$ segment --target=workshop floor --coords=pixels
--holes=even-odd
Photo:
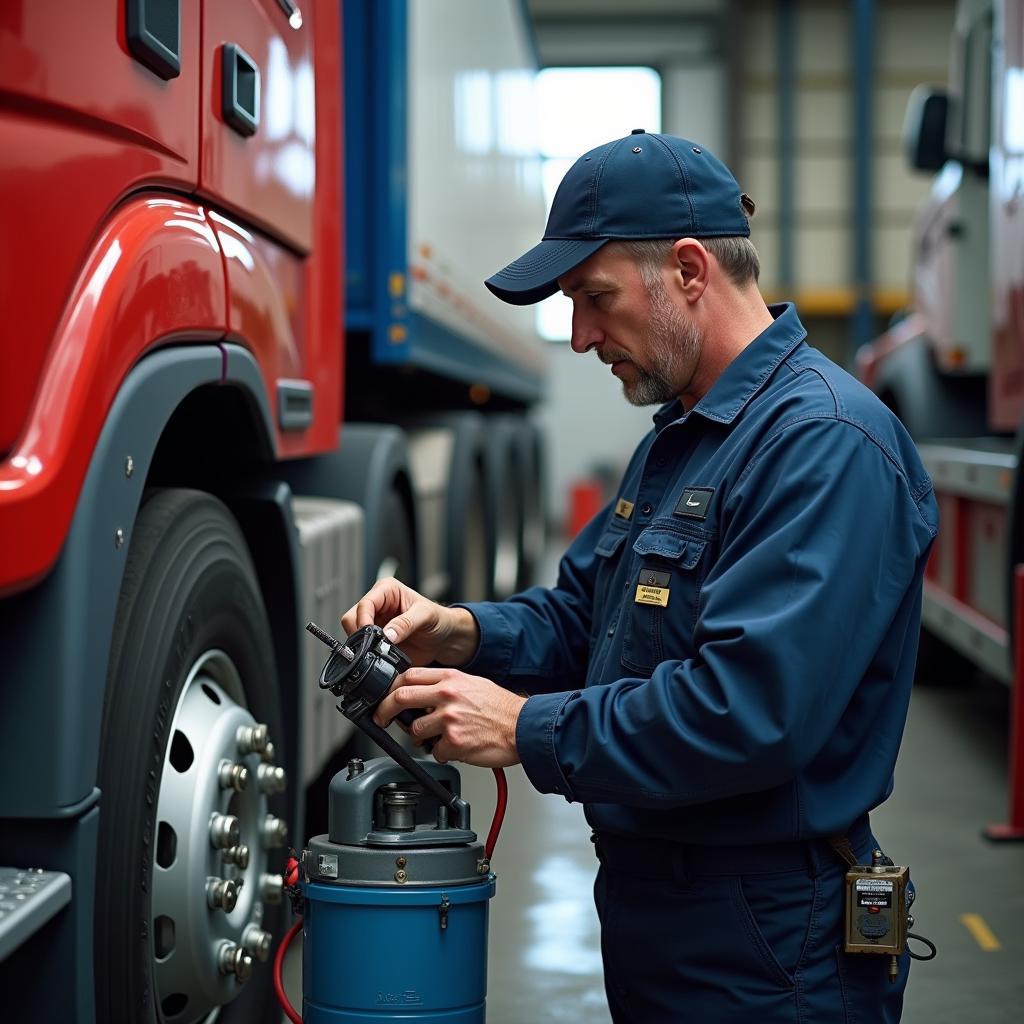
[[[916,928],[939,946],[938,960],[914,965],[903,1018],[904,1024],[1008,1024],[1020,1021],[1024,1002],[1024,844],[991,845],[979,836],[982,825],[1004,820],[1007,804],[1006,766],[1008,691],[995,683],[973,683],[953,688],[920,686],[915,692],[892,798],[873,815],[875,832],[897,863],[910,863],[917,890]],[[597,921],[590,896],[596,866],[581,809],[558,798],[534,793],[520,769],[509,770],[510,806],[493,862],[499,885],[491,907],[488,1000],[488,1024],[605,1024],[610,1020],[603,993]],[[493,779],[490,771],[463,769],[463,785],[478,829],[485,832],[494,805]],[[296,955],[286,967],[288,987],[297,1006],[301,997],[300,962]]]

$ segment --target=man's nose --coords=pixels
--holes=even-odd
[[[574,308],[572,321],[571,346],[574,351],[582,354],[599,344],[604,338],[603,332],[591,320]]]

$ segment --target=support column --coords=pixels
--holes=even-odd
[[[876,0],[853,0],[854,66],[854,128],[851,158],[853,177],[852,214],[853,238],[852,281],[855,299],[851,327],[852,353],[872,339],[874,322],[872,301],[873,283],[871,248],[873,211],[873,135],[874,37],[876,17]]]
[[[1014,667],[1013,688],[1011,698],[1010,732],[1008,756],[1009,791],[1009,819],[1006,823],[990,825],[984,829],[984,836],[993,841],[1024,841],[1024,565],[1016,565],[1014,571],[1013,606],[1010,613],[1015,618],[1013,663]]]

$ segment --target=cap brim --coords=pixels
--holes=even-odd
[[[510,304],[525,305],[535,303],[555,293],[558,289],[557,279],[580,264],[607,242],[605,238],[593,239],[558,239],[544,240],[525,254],[485,281],[486,287],[500,299]]]

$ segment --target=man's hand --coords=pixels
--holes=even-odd
[[[378,581],[368,593],[342,616],[341,625],[347,636],[364,626],[374,624],[383,627],[390,642],[398,644],[414,665],[425,665],[436,662],[457,666],[466,664],[474,655],[479,644],[479,630],[472,614],[465,609],[445,607],[429,600],[393,577]]]
[[[504,767],[519,763],[515,740],[516,725],[520,711],[526,699],[504,689],[487,679],[446,668],[413,668],[399,677],[394,688],[378,707],[373,718],[385,728],[399,712],[411,708],[430,708],[427,714],[415,720],[408,731],[418,745],[437,737],[432,753],[440,763],[456,760],[482,767]]]

